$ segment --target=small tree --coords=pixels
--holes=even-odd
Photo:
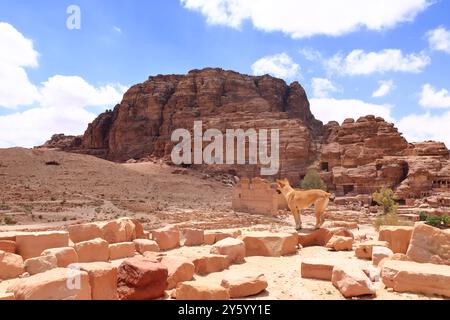
[[[307,172],[307,174],[301,183],[301,188],[305,190],[319,189],[322,190],[326,191],[326,186],[325,184],[316,170],[312,169]]]
[[[398,207],[398,205],[394,199],[394,193],[392,189],[388,188],[384,188],[379,192],[373,194],[373,199],[377,204],[381,206],[383,211],[383,215],[394,214],[396,214]]]

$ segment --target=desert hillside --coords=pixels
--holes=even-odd
[[[152,162],[128,164],[117,164],[91,156],[44,149],[34,150],[16,148],[0,150],[0,219],[3,223],[7,219],[9,225],[1,228],[17,229],[29,224],[44,228],[57,227],[61,225],[83,221],[111,219],[122,216],[136,217],[149,227],[155,227],[174,222],[185,222],[201,224],[203,220],[213,227],[215,222],[220,226],[222,218],[230,223],[246,224],[251,223],[253,219],[239,219],[231,210],[231,191],[229,176],[216,176],[212,178],[194,171],[187,171]]]

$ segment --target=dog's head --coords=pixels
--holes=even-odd
[[[286,179],[282,179],[284,180],[276,180],[277,186],[277,192],[278,194],[282,194],[283,192],[283,190],[290,188],[290,184],[288,180]]]

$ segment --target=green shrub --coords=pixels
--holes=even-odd
[[[425,212],[421,211],[419,217],[420,215],[420,221],[424,222],[426,221],[428,217]]]
[[[450,216],[446,215],[445,215],[441,217],[437,216],[431,216],[427,217],[426,222],[428,225],[439,228],[450,228]]]
[[[308,172],[304,179],[302,180],[301,184],[301,188],[305,190],[308,190],[317,189],[326,191],[326,186],[319,174],[316,170],[312,169],[308,171]]]
[[[388,188],[384,188],[379,192],[373,194],[373,199],[376,203],[382,207],[383,213],[384,215],[397,213],[398,205],[394,199],[394,193],[392,189]]]

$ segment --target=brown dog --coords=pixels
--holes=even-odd
[[[284,179],[285,180],[277,180],[278,189],[276,190],[281,194],[283,194],[287,201],[289,208],[294,216],[297,231],[303,228],[302,227],[301,214],[303,210],[307,209],[314,204],[316,213],[316,224],[315,228],[318,229],[324,224],[324,218],[323,214],[329,203],[330,199],[334,199],[334,195],[321,190],[310,190],[306,191],[302,190],[296,190],[292,188],[288,180]]]

